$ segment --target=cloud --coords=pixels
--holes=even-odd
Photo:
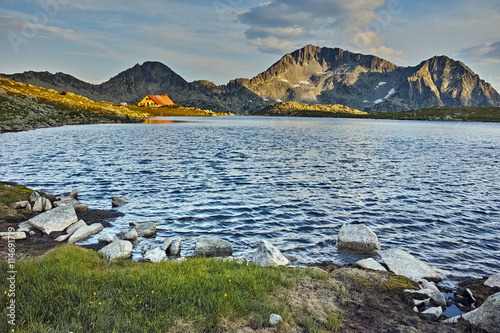
[[[385,4],[385,0],[353,0],[349,1],[341,0],[275,0],[271,2],[262,3],[238,15],[237,22],[247,25],[245,35],[251,44],[257,46],[261,52],[282,54],[290,51],[290,47],[298,45],[302,46],[312,43],[320,44],[327,42],[350,46],[359,50],[366,49],[374,49],[383,45],[385,41],[375,29],[371,29],[367,26],[378,18],[378,10]]]
[[[460,56],[468,58],[480,59],[486,62],[493,62],[495,63],[500,62],[500,40],[492,43],[486,43],[462,49],[459,52]]]

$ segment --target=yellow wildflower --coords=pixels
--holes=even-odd
[[[227,294],[224,294],[224,297],[227,297]]]

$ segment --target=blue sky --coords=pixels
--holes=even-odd
[[[265,70],[285,54],[308,44],[330,47],[340,47],[350,51],[374,54],[402,66],[413,66],[435,55],[445,55],[461,61],[500,91],[500,2],[496,0],[361,0],[273,0],[265,2],[249,0],[119,0],[0,0],[0,72],[9,74],[29,70],[56,72],[64,72],[90,82],[101,82],[136,64],[151,60],[162,62],[188,81],[204,79],[223,84],[234,78],[243,77],[250,78]]]

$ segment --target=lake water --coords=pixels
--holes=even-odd
[[[0,172],[2,180],[17,182],[48,193],[61,193],[77,187],[83,202],[92,208],[109,209],[111,196],[120,196],[130,203],[119,208],[126,215],[114,221],[113,231],[123,230],[133,221],[153,221],[157,223],[158,237],[180,236],[183,240],[182,255],[191,255],[196,239],[202,236],[218,236],[233,243],[236,256],[249,257],[260,238],[268,239],[285,253],[299,256],[299,264],[328,261],[340,264],[352,263],[365,257],[337,250],[336,243],[338,231],[343,223],[358,222],[366,224],[377,234],[383,249],[399,247],[449,272],[443,285],[452,287],[464,277],[479,277],[500,271],[500,124],[337,119],[244,117],[218,118],[178,118],[166,123],[69,126],[0,135]],[[134,251],[134,259],[140,259],[140,251]]]

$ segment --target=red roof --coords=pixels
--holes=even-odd
[[[165,94],[161,95],[148,95],[151,99],[159,105],[175,105],[169,97]]]

